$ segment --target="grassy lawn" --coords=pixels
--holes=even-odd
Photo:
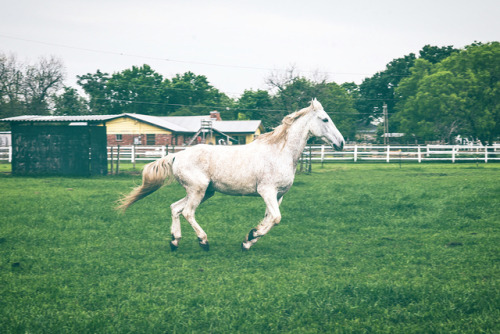
[[[3,164],[0,168],[0,333],[261,333],[268,332],[323,333],[499,333],[500,326],[500,164],[402,164],[346,164],[314,165],[312,175],[298,175],[290,192],[285,196],[282,206],[282,222],[246,253],[240,251],[241,240],[264,214],[265,207],[260,199],[217,195],[199,208],[196,217],[209,236],[210,252],[201,250],[192,228],[183,220],[183,237],[178,252],[170,253],[170,204],[185,194],[179,185],[168,186],[132,206],[124,216],[111,209],[119,196],[141,181],[139,176],[127,173],[117,176],[85,178],[41,177],[13,177],[8,173],[11,166]]]

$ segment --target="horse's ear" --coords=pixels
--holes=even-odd
[[[311,102],[311,105],[313,109],[317,109],[316,108],[318,104],[318,102],[316,98],[313,98]]]

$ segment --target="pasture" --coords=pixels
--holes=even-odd
[[[292,188],[282,202],[282,221],[247,253],[239,248],[245,236],[263,215],[265,207],[260,198],[231,197],[218,194],[198,208],[197,220],[207,233],[211,248],[209,252],[202,251],[190,226],[182,219],[183,237],[177,252],[170,252],[170,203],[184,195],[184,190],[178,185],[167,186],[131,207],[124,216],[113,210],[114,201],[140,182],[140,176],[128,173],[116,176],[85,178],[53,177],[11,177],[8,172],[8,164],[0,166],[0,333],[254,333],[275,332],[310,333],[499,333],[500,327],[500,165],[493,164],[395,164],[330,164],[322,168],[314,164],[312,175],[298,175]]]

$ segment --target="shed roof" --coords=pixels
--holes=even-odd
[[[7,122],[103,122],[120,116],[122,115],[86,115],[64,116],[52,116],[30,115],[22,115],[24,116],[19,116],[1,119],[0,121]]]
[[[156,116],[128,113],[114,115],[88,115],[66,116],[52,116],[26,115],[0,119],[3,122],[12,122],[16,123],[29,122],[43,123],[70,122],[79,122],[102,123],[115,119],[123,117],[129,117],[165,129],[175,132],[188,133],[196,133],[201,127],[201,120],[212,120],[212,125],[213,129],[223,133],[254,133],[261,125],[261,120],[255,120],[230,121],[220,120],[216,120],[208,116]]]

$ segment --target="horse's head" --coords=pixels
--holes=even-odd
[[[314,98],[311,103],[312,113],[312,118],[310,122],[310,130],[311,135],[317,137],[321,138],[324,142],[332,146],[335,150],[339,151],[343,149],[345,142],[343,137],[329,116],[324,110],[321,104]]]

